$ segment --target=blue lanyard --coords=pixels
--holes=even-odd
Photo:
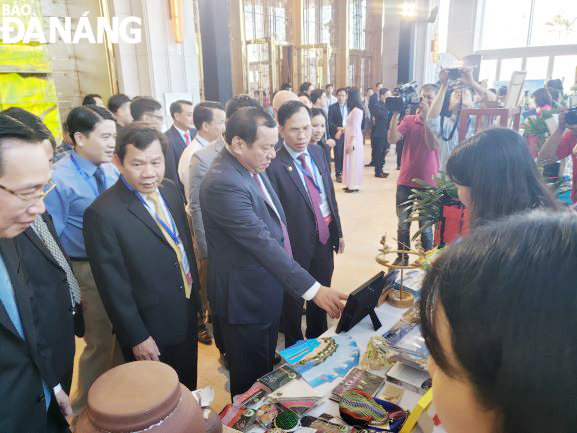
[[[298,170],[305,176],[312,180],[313,183],[319,194],[322,194],[322,191],[318,183],[316,178],[319,173],[318,173],[316,165],[312,159],[309,154],[309,158],[310,158],[313,171],[313,176],[312,176],[308,173],[306,171],[299,160],[293,158],[295,162],[295,164]],[[306,153],[303,153],[303,155],[307,155]],[[305,157],[306,160],[306,156]]]
[[[83,178],[92,190],[97,198],[99,194],[97,187],[93,184],[92,180],[91,182],[93,176],[88,175],[79,165],[75,158],[75,154],[73,150],[70,154],[71,159],[77,171]],[[104,177],[104,185],[105,189],[107,189],[106,185],[106,181]],[[94,180],[95,184],[96,180]]]
[[[155,219],[157,223],[161,225],[177,246],[180,245],[180,239],[178,234],[176,225],[169,211],[167,217],[170,218],[171,226],[173,227],[168,227],[164,221],[160,219],[157,212],[155,210]],[[138,191],[130,185],[122,175],[120,175],[120,178],[128,190],[132,191],[136,197],[147,209],[151,209],[149,205],[142,197]]]

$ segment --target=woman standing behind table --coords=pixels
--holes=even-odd
[[[447,163],[447,174],[457,186],[460,200],[468,208],[470,228],[474,228],[487,222],[516,213],[538,208],[556,210],[563,209],[561,204],[550,191],[540,175],[522,136],[510,129],[502,128],[492,128],[479,133],[467,140],[453,151]]]
[[[329,169],[329,174],[331,171],[330,156],[331,150],[335,145],[335,140],[331,139],[326,139],[326,131],[327,119],[323,109],[317,108],[316,107],[311,110],[311,116],[312,134],[310,143],[319,145],[323,149]]]
[[[344,146],[345,151],[343,169],[343,181],[347,187],[343,189],[348,193],[357,192],[362,182],[364,149],[363,148],[364,140],[362,130],[362,123],[364,115],[363,106],[361,99],[359,90],[356,88],[352,88],[349,93],[347,103],[348,114],[346,124]]]

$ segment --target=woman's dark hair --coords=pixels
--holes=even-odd
[[[328,130],[328,121],[327,116],[324,110],[316,107],[314,107],[310,110],[311,112],[311,120],[315,117],[321,115],[325,120],[325,125]],[[321,138],[321,142],[324,142],[324,138]]]
[[[354,87],[349,90],[348,92],[347,107],[348,112],[350,113],[355,107],[360,109],[363,110],[363,105],[360,92],[358,88]]]
[[[532,96],[535,100],[535,103],[537,107],[543,107],[547,105],[551,106],[553,104],[553,100],[550,93],[547,89],[543,88],[540,88],[533,92]]]
[[[308,91],[308,90],[312,85],[312,83],[308,82],[304,82],[300,85],[299,89],[299,93],[304,93]]]
[[[126,153],[126,148],[129,143],[140,150],[145,150],[157,139],[160,143],[163,154],[166,154],[167,142],[165,135],[150,126],[149,122],[139,121],[135,121],[124,127],[120,131],[117,137],[115,152],[123,164]]]
[[[577,354],[577,218],[574,213],[538,210],[513,216],[481,227],[464,240],[453,245],[438,257],[424,280],[420,304],[422,334],[437,366],[447,374],[457,378],[465,376],[473,385],[477,399],[485,408],[496,411],[499,425],[494,429],[495,433],[575,432],[577,427],[577,372],[575,365]],[[443,311],[448,321],[452,348],[443,347],[439,341],[439,312]],[[449,357],[449,348],[455,356]]]
[[[39,137],[43,140],[48,139],[52,145],[53,151],[56,147],[56,141],[53,135],[46,125],[42,121],[39,117],[32,113],[21,108],[17,107],[11,107],[1,112],[13,118],[18,120],[33,129]]]
[[[75,138],[74,136],[76,132],[79,132],[86,136],[88,136],[102,120],[111,120],[115,122],[115,119],[113,115],[108,109],[94,105],[88,105],[73,108],[68,115],[66,122],[69,134],[73,143],[76,144]]]
[[[310,118],[311,112],[302,102],[296,100],[291,100],[293,101],[288,101],[284,103],[279,107],[277,115],[278,120],[279,124],[283,127],[285,126],[287,120],[302,109],[306,110]]]
[[[318,99],[320,99],[325,92],[325,90],[323,89],[315,89],[311,92],[310,99],[313,104],[315,104],[316,103]]]
[[[234,137],[238,137],[245,141],[250,148],[253,145],[257,138],[258,127],[263,126],[270,128],[274,128],[277,126],[275,121],[266,109],[259,107],[246,107],[238,110],[228,119],[225,134],[226,142],[230,145]]]
[[[553,89],[558,90],[562,95],[563,91],[563,83],[561,79],[552,79],[547,81],[545,86],[548,90]]]
[[[478,225],[487,221],[519,212],[540,207],[560,210],[561,205],[549,190],[542,179],[522,137],[514,131],[506,128],[493,128],[478,133],[453,150],[447,163],[447,174],[456,184],[470,188],[471,198],[470,219],[472,225]]]

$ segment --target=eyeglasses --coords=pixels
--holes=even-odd
[[[56,186],[51,180],[45,184],[40,187],[36,191],[29,193],[24,194],[18,193],[0,184],[0,189],[1,189],[17,197],[26,203],[30,203],[37,200],[42,199],[48,195]]]
[[[159,121],[163,121],[164,119],[164,117],[163,116],[159,116],[151,113],[145,113],[146,116],[150,116],[155,118],[159,120]]]

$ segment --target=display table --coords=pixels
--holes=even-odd
[[[387,304],[384,304],[374,309],[382,325],[376,332],[374,329],[370,318],[368,315],[356,325],[349,332],[338,334],[352,337],[356,342],[362,359],[366,350],[370,338],[377,335],[381,336],[395,324],[408,309],[403,309],[395,308]],[[337,403],[329,398],[333,389],[341,380],[336,380],[330,383],[325,383],[313,389],[317,396],[322,396],[321,403],[306,414],[317,417],[324,413],[339,417],[339,408]],[[415,406],[422,395],[400,386],[405,391],[399,404],[403,409],[412,411]],[[335,335],[336,326],[333,326],[320,337],[330,337]],[[446,433],[443,427],[435,427],[432,433]],[[372,371],[376,374],[384,376],[383,371]],[[265,429],[254,429],[250,431],[265,431]],[[304,379],[300,377],[299,381],[306,383]],[[421,431],[417,428],[415,432]]]

